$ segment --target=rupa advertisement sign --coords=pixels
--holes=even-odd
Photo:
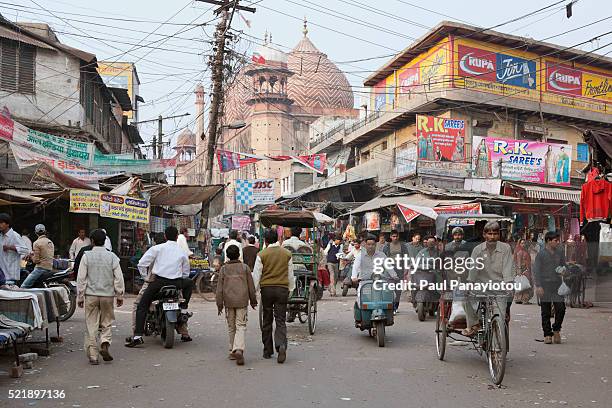
[[[475,137],[473,139],[473,160],[474,178],[501,178],[506,180],[545,184],[570,185],[572,146],[558,144],[488,137]]]

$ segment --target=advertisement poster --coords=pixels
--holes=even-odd
[[[76,213],[90,213],[99,214],[100,210],[100,201],[99,199],[100,193],[97,191],[74,189],[70,189],[70,195],[69,212]]]
[[[473,137],[473,166],[475,178],[500,178],[500,167],[501,169],[501,178],[505,180],[518,181],[533,183],[560,185],[570,185],[572,146],[523,140],[504,139],[488,137]]]
[[[404,149],[398,150],[396,153],[396,177],[398,178],[410,176],[416,174],[417,166],[417,149],[416,145],[408,147]]]
[[[242,231],[250,231],[251,227],[251,220],[249,216],[247,215],[233,215],[231,221],[231,227],[233,230]]]
[[[482,214],[481,203],[469,203],[468,204],[454,205],[436,207],[432,209],[438,214]]]
[[[463,162],[465,159],[465,121],[461,120],[442,118],[430,116],[417,115],[416,119],[417,127],[418,160],[456,162]]]
[[[135,73],[135,68],[132,63],[118,62],[112,62],[98,61],[98,72],[106,86],[126,89],[134,107],[135,105],[135,96],[138,95],[138,82],[134,83]],[[133,119],[133,111],[129,111],[124,113],[129,119]]]
[[[237,179],[235,182],[235,197],[237,205],[249,205],[270,204],[275,202],[275,183],[274,179],[255,179],[251,180],[245,179]]]
[[[384,80],[374,87],[374,110],[379,111],[384,110],[386,103],[386,97],[387,89],[386,84]]]
[[[366,229],[369,231],[375,231],[380,230],[381,226],[380,225],[380,214],[377,212],[366,212],[365,215]]]
[[[99,193],[100,211],[100,216],[127,221],[149,224],[149,203],[144,200],[123,196],[104,193]]]

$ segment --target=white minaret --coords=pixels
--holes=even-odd
[[[205,95],[204,88],[200,82],[196,87],[194,92],[196,96],[195,106],[196,108],[195,129],[196,141],[196,156],[206,151],[206,141],[202,139],[205,131],[204,121],[205,121],[204,113],[205,105],[204,97]]]

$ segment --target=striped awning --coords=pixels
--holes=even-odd
[[[518,185],[512,184],[515,186],[524,190],[528,198],[562,201],[570,201],[579,204],[581,191],[577,189],[568,189],[549,187],[525,185],[524,184]]]

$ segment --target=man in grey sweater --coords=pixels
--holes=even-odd
[[[78,292],[77,303],[80,308],[85,308],[86,329],[85,338],[85,349],[91,365],[99,365],[98,354],[102,355],[104,361],[112,361],[113,359],[109,352],[112,334],[111,327],[114,320],[114,311],[113,302],[116,296],[117,307],[121,307],[123,303],[124,287],[123,275],[119,263],[119,258],[104,247],[106,238],[106,234],[100,229],[92,233],[93,249],[84,253],[79,268],[77,278],[77,288]],[[97,339],[98,331],[100,332],[100,349],[98,353]]]

